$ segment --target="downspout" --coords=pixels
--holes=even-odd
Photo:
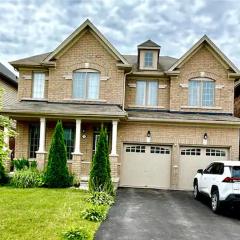
[[[122,106],[122,110],[125,111],[124,107],[125,103],[125,96],[126,88],[125,90],[126,84],[126,79],[127,75],[131,74],[133,70],[131,68],[130,72],[125,73],[124,76],[123,91],[123,97]]]

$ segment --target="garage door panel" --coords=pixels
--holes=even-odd
[[[180,149],[179,180],[179,189],[190,190],[194,189],[193,188],[193,179],[198,169],[205,169],[211,162],[216,161],[220,161],[227,160],[228,158],[228,152],[229,150],[225,148],[213,148],[185,147],[181,147]]]
[[[140,148],[139,145],[124,145],[124,151],[122,165],[121,170],[120,185],[123,186],[144,187],[161,188],[170,188],[170,175],[171,153],[171,147],[159,146],[142,145]]]

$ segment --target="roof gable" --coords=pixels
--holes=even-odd
[[[212,50],[217,54],[220,59],[236,73],[239,73],[239,69],[233,64],[221,50],[209,39],[207,35],[204,35],[201,39],[188,50],[181,58],[172,65],[168,71],[173,71],[177,68],[179,67],[193,54],[205,43],[209,45]]]
[[[58,54],[80,35],[86,30],[89,29],[98,37],[104,46],[105,47],[114,55],[116,59],[118,59],[124,64],[128,64],[128,62],[126,60],[116,49],[103,35],[88,19],[79,27],[68,37],[51,53],[43,60],[43,63],[48,63],[58,55],[56,54]]]
[[[150,47],[151,48],[155,48],[159,49],[160,47],[160,46],[151,40],[150,39],[138,45],[138,48],[146,48]]]

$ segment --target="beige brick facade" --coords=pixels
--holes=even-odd
[[[55,66],[34,68],[24,66],[19,68],[20,74],[18,100],[32,99],[32,77],[34,71],[45,71],[46,75],[44,101],[65,103],[73,100],[72,93],[73,83],[72,76],[74,71],[80,69],[93,69],[100,72],[100,100],[93,103],[104,104],[122,105],[125,99],[125,111],[129,108],[139,108],[136,104],[136,80],[158,80],[158,105],[155,110],[184,112],[224,113],[233,114],[234,80],[228,77],[231,72],[217,54],[205,43],[176,69],[178,73],[174,75],[163,71],[152,75],[141,72],[129,74],[129,66],[125,67],[119,66],[121,61],[105,46],[101,42],[98,36],[88,28],[76,37],[55,56]],[[93,155],[94,129],[103,122],[109,126],[111,140],[112,120],[119,120],[117,139],[117,155],[110,155],[112,176],[117,179],[121,174],[122,152],[124,143],[146,143],[146,133],[151,130],[151,143],[172,146],[171,179],[171,188],[177,188],[179,171],[172,166],[179,164],[180,146],[203,146],[203,136],[206,132],[208,136],[207,146],[229,148],[230,160],[239,160],[239,130],[236,125],[227,123],[222,126],[216,122],[211,124],[201,123],[186,123],[182,122],[176,123],[165,123],[158,122],[154,123],[144,120],[132,123],[128,118],[117,119],[110,116],[101,116],[95,119],[84,115],[82,119],[81,128],[87,137],[81,139],[81,154],[74,155],[72,160],[68,162],[69,167],[79,178],[88,176]],[[188,88],[189,80],[201,77],[209,78],[215,81],[215,105],[210,108],[189,108],[188,103]],[[17,121],[16,158],[23,157],[28,158],[29,124],[33,121],[30,115],[17,117]],[[45,151],[49,151],[52,136],[57,117],[44,112],[46,119],[46,128]],[[63,124],[71,124],[75,127],[75,114],[62,116]],[[150,110],[145,107],[140,110]],[[38,158],[42,161],[43,155]],[[35,115],[34,120],[39,121]],[[89,104],[89,100],[84,102]],[[125,80],[125,89],[123,89]]]

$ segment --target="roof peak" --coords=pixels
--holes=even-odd
[[[138,45],[138,48],[145,48],[150,47],[151,48],[155,48],[159,49],[161,47],[156,43],[154,42],[150,39],[148,39],[148,40]]]

